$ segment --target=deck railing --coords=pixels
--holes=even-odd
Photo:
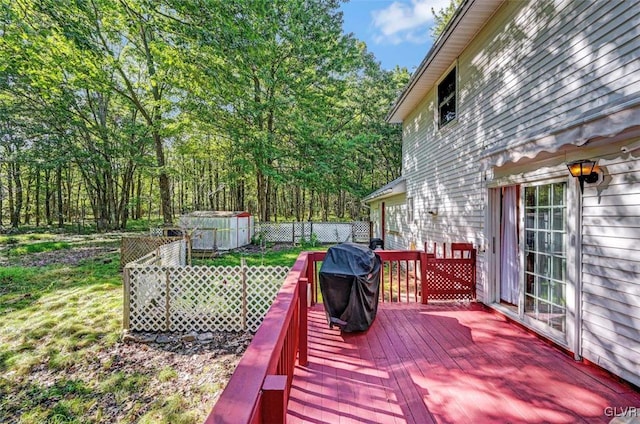
[[[291,386],[296,358],[301,366],[306,366],[308,362],[307,343],[307,289],[311,292],[311,302],[318,302],[319,296],[318,273],[326,252],[302,252],[288,275],[286,280],[230,380],[207,419],[206,424],[235,423],[241,424],[266,423],[286,423],[288,397]],[[469,269],[472,260],[475,268],[475,251],[467,258],[464,253],[458,257],[438,258],[435,254],[422,251],[375,251],[381,257],[383,264],[381,275],[380,302],[427,302],[429,290],[428,281],[431,271],[442,277],[446,272],[436,266],[453,264],[453,272],[459,269],[460,263]],[[459,277],[454,275],[451,281],[457,285],[455,289],[475,294],[475,270],[472,285],[461,285]]]
[[[302,252],[287,276],[281,289],[237,367],[233,375],[205,423],[251,423],[284,422],[287,411],[286,407],[296,359],[302,366],[307,364],[307,275],[308,253]]]
[[[380,256],[382,262],[380,286],[380,302],[421,302],[421,293],[420,275],[421,269],[419,264],[427,258],[426,253],[421,251],[377,250],[376,254]],[[319,277],[319,272],[322,262],[326,256],[326,252],[309,252],[308,280],[311,284],[311,296],[313,304],[320,300]]]

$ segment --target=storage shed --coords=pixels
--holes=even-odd
[[[193,251],[205,251],[228,250],[250,244],[254,229],[254,219],[249,212],[242,211],[196,211],[179,217],[179,226],[191,233]]]

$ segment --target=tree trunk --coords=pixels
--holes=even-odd
[[[35,199],[35,213],[36,227],[40,227],[40,206],[41,208],[40,201],[41,180],[40,169],[36,168],[36,176]],[[1,221],[0,224],[1,226]]]
[[[21,168],[18,162],[13,162],[10,166],[12,169],[12,178],[15,191],[14,192],[14,206],[12,215],[11,219],[11,223],[12,227],[17,228],[20,224],[20,218],[23,205],[23,188],[21,178]]]
[[[136,196],[135,219],[140,220],[142,217],[142,204],[141,200],[142,192],[142,179],[141,172],[138,173],[138,178],[136,190]]]
[[[29,176],[27,181],[26,192],[25,204],[24,211],[24,225],[30,225],[31,215],[31,197],[33,178],[33,173],[29,171]]]
[[[52,196],[50,184],[50,170],[45,168],[45,216],[48,227],[52,225],[52,215],[51,206]]]
[[[0,229],[3,225],[3,209],[4,191],[4,187],[2,181],[2,167],[0,162]]]
[[[18,224],[15,219],[15,203],[13,183],[13,178],[12,163],[9,163],[7,167],[7,192],[8,198],[9,214],[10,224],[13,228],[17,228]]]
[[[213,179],[213,161],[209,159],[208,164],[208,191],[207,195],[208,199],[208,205],[210,210],[214,210],[214,196],[216,191],[216,187],[214,186]]]
[[[72,202],[73,187],[72,170],[70,165],[65,168],[65,176],[66,200],[65,204],[66,206],[66,210],[67,222],[72,222],[73,218],[72,213],[73,213]]]
[[[64,216],[63,203],[62,180],[62,166],[58,165],[56,169],[56,180],[57,202],[58,228],[62,228],[64,225]]]
[[[267,178],[259,168],[256,173],[256,177],[258,200],[258,206],[260,221],[263,222],[268,222],[269,218],[268,198],[267,189]]]
[[[150,180],[149,189],[149,193],[148,212],[148,223],[150,223],[151,219],[152,208],[153,190],[153,179]]]
[[[308,221],[312,221],[314,216],[314,191],[312,190],[310,191],[309,200],[309,210]]]

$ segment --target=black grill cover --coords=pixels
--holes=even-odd
[[[330,326],[339,326],[344,332],[362,331],[367,330],[374,320],[377,312],[380,278],[381,261],[378,255],[367,247],[352,243],[343,243],[329,248],[320,270],[320,287],[327,317]]]

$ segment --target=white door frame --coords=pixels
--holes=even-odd
[[[489,245],[488,253],[487,279],[488,283],[485,295],[489,304],[509,316],[516,319],[526,326],[573,352],[577,360],[580,356],[581,350],[581,268],[580,264],[581,246],[581,195],[578,183],[572,177],[558,177],[560,178],[537,179],[533,181],[522,180],[517,182],[513,181],[500,185],[491,185],[488,189],[486,226]],[[554,333],[548,326],[524,316],[525,269],[524,265],[524,195],[526,186],[551,184],[561,182],[566,183],[566,231],[567,237],[565,245],[566,253],[566,333],[562,336],[558,332]],[[521,185],[521,191],[519,200],[520,210],[520,232],[519,236],[520,276],[518,314],[500,304],[500,235],[501,187],[510,185]]]

